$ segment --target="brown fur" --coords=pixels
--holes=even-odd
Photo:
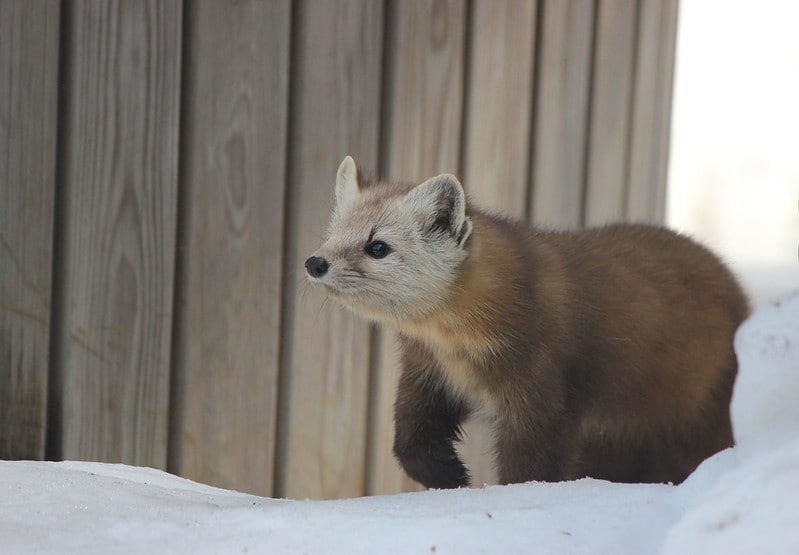
[[[621,225],[570,233],[544,233],[471,211],[474,226],[468,259],[461,270],[457,292],[442,311],[423,321],[401,323],[404,370],[396,402],[396,454],[411,476],[432,488],[466,484],[466,475],[452,448],[460,423],[476,398],[488,404],[496,426],[500,482],[574,479],[586,476],[626,482],[680,482],[706,457],[733,444],[728,409],[737,364],[732,347],[733,332],[748,313],[748,304],[737,282],[715,256],[692,241],[661,228],[638,225]],[[432,444],[445,454],[424,464]],[[435,425],[433,436],[422,430]]]
[[[446,298],[425,314],[393,318],[400,331],[403,367],[395,408],[395,454],[408,475],[429,487],[454,487],[468,485],[468,472],[454,450],[463,420],[478,410],[494,423],[499,477],[502,483],[577,479],[586,476],[624,482],[680,482],[705,458],[733,444],[728,408],[737,365],[733,347],[733,333],[748,313],[748,303],[734,277],[712,253],[688,239],[663,228],[641,225],[618,225],[570,233],[543,232],[475,210],[467,203],[466,213],[473,227],[464,244],[468,256],[453,272],[454,279]],[[354,246],[348,257],[359,258],[362,246]],[[399,194],[406,195],[410,187],[395,187]]]

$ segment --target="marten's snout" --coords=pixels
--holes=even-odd
[[[324,258],[312,256],[306,260],[305,265],[306,271],[311,277],[318,278],[323,276],[328,272],[329,264]]]

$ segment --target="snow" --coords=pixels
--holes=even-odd
[[[688,507],[679,523],[668,532],[662,553],[676,555],[718,553],[733,555],[795,553],[799,552],[799,442],[794,441],[781,448],[744,461],[737,467],[726,473],[694,503]]]
[[[799,311],[795,307],[799,306],[799,291],[777,301],[765,304],[740,327],[735,339],[735,347],[742,370],[737,377],[731,404],[731,416],[735,424],[735,439],[741,456],[753,455],[779,447],[789,439],[799,441]],[[787,313],[794,317],[782,317]]]
[[[799,291],[760,307],[738,331],[735,343],[740,363],[731,410],[737,445],[706,460],[682,485],[617,484],[591,479],[551,484],[536,483],[327,501],[276,500],[213,488],[151,469],[88,462],[0,462],[0,553],[197,553],[389,553],[606,553],[610,554],[799,553]]]
[[[153,553],[183,551],[197,553],[231,552],[268,553],[409,553],[444,553],[547,552],[635,553],[652,552],[679,515],[678,489],[664,485],[614,485],[592,479],[560,484],[533,484],[415,493],[334,501],[292,501],[267,499],[210,488],[148,469],[93,463],[4,463],[0,463],[2,482],[0,536],[4,552]],[[618,538],[632,530],[641,532],[625,540],[626,551],[618,551]]]

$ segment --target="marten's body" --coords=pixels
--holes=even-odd
[[[680,482],[705,458],[732,444],[729,403],[737,365],[732,345],[735,330],[748,313],[748,303],[734,277],[712,253],[688,239],[662,228],[626,224],[569,233],[542,232],[468,208],[461,186],[453,176],[438,176],[418,186],[360,182],[353,162],[348,157],[338,172],[336,208],[328,241],[306,264],[312,282],[323,283],[334,298],[370,318],[399,327],[404,365],[395,407],[395,453],[407,474],[430,488],[468,485],[468,473],[455,451],[462,421],[477,410],[491,419],[495,430],[496,458],[501,483],[573,479],[587,476],[625,482]]]

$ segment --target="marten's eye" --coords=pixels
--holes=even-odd
[[[377,259],[381,259],[388,255],[390,251],[389,246],[385,243],[381,241],[373,241],[368,244],[365,248],[365,253],[371,257]]]

